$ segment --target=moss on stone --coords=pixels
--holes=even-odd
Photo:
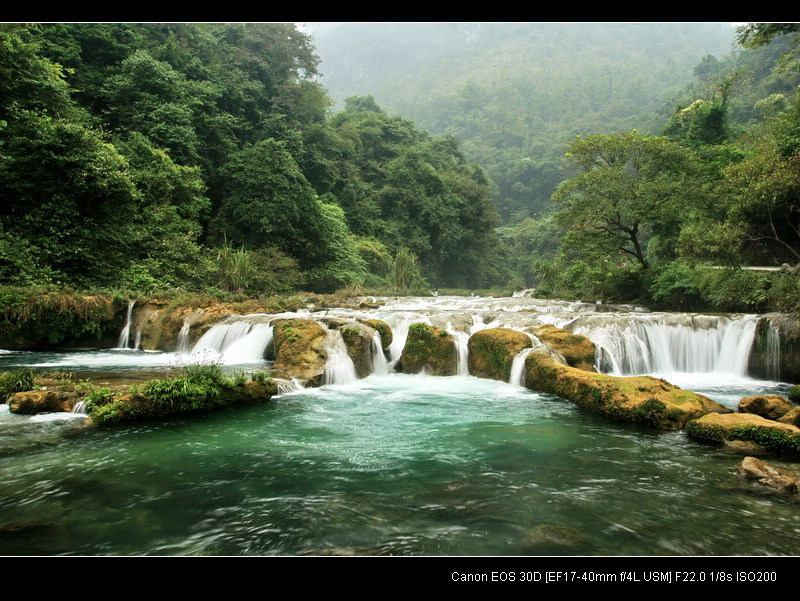
[[[457,353],[455,342],[452,336],[445,330],[429,325],[421,323],[416,323],[410,325],[406,342],[399,362],[401,371],[405,373],[418,373],[425,372],[432,375],[445,376],[454,375],[458,373]]]
[[[275,361],[272,369],[279,375],[292,379],[297,378],[311,385],[315,385],[321,382],[324,375],[327,356],[324,346],[327,330],[316,321],[308,319],[290,319],[273,321],[273,336],[275,351]]]
[[[538,392],[553,394],[571,401],[584,408],[616,420],[640,423],[663,429],[679,429],[689,421],[710,412],[728,412],[727,408],[702,395],[682,389],[667,382],[650,376],[618,377],[589,371],[556,363],[548,354],[535,350],[526,358],[526,381],[529,388]]]
[[[770,420],[755,414],[745,413],[721,414],[711,413],[686,423],[686,435],[695,440],[707,443],[720,445],[733,441],[742,441],[754,443],[772,452],[791,455],[800,455],[800,428],[792,425]]]
[[[529,336],[520,331],[506,328],[480,330],[471,336],[468,343],[468,363],[469,373],[477,377],[508,381],[514,358],[521,350],[532,347],[532,342]]]
[[[594,367],[596,350],[594,344],[587,338],[550,324],[533,327],[532,332],[541,342],[562,355],[569,366],[591,371],[595,371]]]

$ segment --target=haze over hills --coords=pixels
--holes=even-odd
[[[581,133],[636,129],[645,132],[656,132],[675,108],[672,98],[694,81],[693,69],[708,55],[724,56],[733,49],[735,30],[731,23],[308,23],[320,61],[321,81],[338,107],[350,96],[369,95],[390,114],[407,118],[430,133],[456,136],[467,158],[482,165],[499,189],[498,208],[507,220],[514,212],[538,213],[561,176],[555,164],[566,142]],[[510,174],[521,169],[537,171],[528,178]],[[520,197],[514,200],[513,186]]]

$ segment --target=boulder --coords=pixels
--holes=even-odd
[[[789,411],[776,420],[780,422],[800,427],[800,406],[794,406]]]
[[[445,376],[456,375],[458,371],[458,363],[457,350],[454,338],[446,330],[422,323],[414,323],[409,327],[407,339],[398,365],[400,370],[405,373],[419,373],[424,372],[433,375]]]
[[[564,357],[568,365],[590,371],[595,371],[595,345],[587,338],[550,324],[545,324],[531,329],[532,333],[544,344]]]
[[[324,320],[327,326],[339,331],[347,349],[347,353],[353,362],[357,377],[362,378],[369,376],[373,370],[373,337],[376,331],[368,326],[356,321],[334,320]]]
[[[388,350],[392,343],[393,339],[393,333],[390,326],[384,321],[376,319],[364,320],[365,325],[370,327],[379,333],[382,347],[385,351]]]
[[[504,381],[508,381],[514,357],[524,349],[533,347],[531,337],[521,331],[507,328],[491,328],[476,332],[468,340],[468,365],[469,373],[477,377]]]
[[[742,398],[739,403],[738,410],[742,413],[752,413],[761,416],[765,418],[774,420],[778,419],[787,413],[792,409],[792,404],[785,398],[779,395],[758,395]]]
[[[9,411],[16,414],[33,415],[41,413],[66,412],[71,412],[76,403],[79,399],[79,395],[75,392],[70,391],[52,390],[36,390],[32,391],[18,392],[11,395],[8,401]]]
[[[327,359],[325,344],[327,329],[317,321],[306,319],[281,319],[273,322],[275,357],[273,369],[278,376],[290,379],[299,379],[312,386],[320,385],[323,381]]]
[[[724,414],[710,413],[686,423],[686,432],[688,437],[697,441],[720,445],[724,445],[730,442],[741,441],[753,443],[766,450],[777,453],[789,455],[800,455],[800,430],[797,426],[768,419],[752,413],[730,413]]]
[[[767,491],[790,495],[797,495],[800,490],[800,473],[790,470],[778,467],[753,457],[745,457],[737,467],[735,473],[738,477],[751,483]]]
[[[528,355],[525,363],[527,388],[538,392],[552,394],[571,401],[584,408],[608,417],[622,421],[641,423],[664,429],[679,429],[690,421],[710,412],[729,412],[726,407],[700,394],[682,389],[663,380],[648,376],[618,377],[560,364],[548,353],[535,350]]]

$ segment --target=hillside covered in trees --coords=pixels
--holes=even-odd
[[[432,136],[407,120],[389,116],[370,99],[354,99],[333,116],[326,91],[314,79],[318,61],[308,36],[289,24],[2,24],[0,30],[0,198],[0,280],[9,284],[61,283],[76,286],[105,286],[143,292],[179,287],[268,293],[297,288],[328,292],[344,286],[393,284],[393,268],[403,266],[402,288],[425,279],[433,285],[475,286],[492,284],[496,261],[476,261],[497,252],[496,217],[487,181],[479,168],[468,164],[451,138]]]
[[[4,286],[66,286],[147,294],[174,289],[260,296],[288,291],[475,289],[536,287],[540,295],[642,302],[667,308],[764,311],[800,309],[797,279],[740,269],[744,266],[800,263],[800,147],[796,24],[763,24],[734,29],[720,24],[533,24],[308,24],[261,23],[239,24],[6,23],[0,26],[0,278]]]

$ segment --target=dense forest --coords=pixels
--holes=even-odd
[[[496,46],[473,30],[473,55],[438,62],[426,88],[408,85],[410,75],[389,65],[383,70],[408,91],[389,112],[369,91],[333,101],[312,33],[288,23],[214,24],[0,23],[0,283],[8,288],[39,287],[121,291],[132,296],[179,290],[258,296],[286,292],[474,290],[535,288],[542,295],[638,302],[667,308],[759,311],[800,309],[800,286],[792,273],[772,274],[742,267],[800,263],[800,74],[795,53],[796,24],[759,24],[738,28],[737,47],[706,55],[692,65],[651,66],[644,57],[624,52],[621,34],[595,69],[604,76],[587,81],[576,65],[564,66],[545,60],[557,43],[579,45],[593,24],[570,24],[571,37],[552,36],[547,24],[512,24]],[[638,73],[635,85],[621,84],[608,62],[616,54]],[[464,71],[464,61],[484,67],[486,78]],[[579,94],[557,83],[582,80]],[[509,64],[517,76],[497,79]]]

